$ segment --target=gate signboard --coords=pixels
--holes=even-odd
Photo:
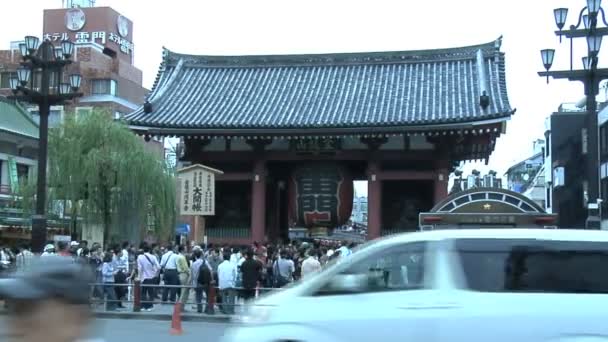
[[[178,178],[180,178],[180,191],[178,201],[179,201],[180,215],[187,216],[211,216],[215,214],[215,175],[220,174],[224,172],[198,164],[197,164],[178,170]]]

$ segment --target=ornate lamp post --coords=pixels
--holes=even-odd
[[[554,33],[562,40],[563,36],[570,40],[570,70],[550,71],[555,55],[555,49],[547,49],[541,50],[542,61],[546,71],[537,73],[542,77],[546,77],[548,82],[550,77],[557,79],[567,79],[571,81],[579,81],[583,83],[586,100],[586,131],[583,135],[587,139],[583,143],[583,151],[587,157],[586,169],[587,173],[587,183],[586,196],[588,204],[589,214],[586,224],[586,228],[599,228],[600,219],[597,213],[598,204],[601,200],[599,173],[599,167],[598,120],[596,96],[599,92],[599,85],[602,80],[608,79],[608,69],[598,67],[598,54],[600,50],[603,36],[608,35],[608,25],[604,10],[601,6],[601,0],[587,0],[587,5],[580,11],[576,25],[571,25],[568,30],[563,30],[566,23],[568,8],[558,8],[553,11],[558,30]],[[574,70],[573,65],[573,38],[585,38],[587,43],[587,56],[582,58],[582,69]],[[597,27],[600,16],[604,27]]]
[[[32,250],[37,253],[41,252],[46,241],[47,235],[46,202],[46,178],[48,139],[48,119],[50,112],[50,107],[54,105],[61,105],[82,95],[78,92],[81,82],[81,75],[72,74],[65,78],[63,72],[66,66],[72,63],[71,58],[74,52],[74,44],[69,41],[62,41],[60,47],[56,48],[50,41],[40,42],[39,38],[32,36],[27,36],[24,43],[19,45],[22,58],[21,66],[17,71],[17,78],[10,78],[10,86],[14,95],[10,98],[38,105],[40,118],[39,127],[39,144],[37,176],[37,192],[35,214],[32,218]],[[69,82],[62,82],[67,78]]]

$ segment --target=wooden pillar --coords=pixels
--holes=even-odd
[[[382,206],[381,202],[382,196],[382,184],[379,176],[380,168],[379,163],[371,160],[368,164],[367,172],[368,180],[368,239],[374,239],[381,236],[382,214]]]
[[[447,169],[439,169],[437,173],[436,178],[434,182],[434,205],[437,204],[448,196],[448,181],[449,175]]]
[[[264,242],[266,224],[265,220],[266,216],[266,173],[264,160],[256,160],[254,166],[253,172],[251,206],[251,237],[253,241]]]

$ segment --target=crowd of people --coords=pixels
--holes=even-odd
[[[294,241],[284,244],[260,244],[256,242],[249,246],[198,245],[154,244],[142,243],[137,247],[127,242],[112,245],[104,250],[98,242],[89,246],[88,241],[47,244],[41,257],[56,256],[70,257],[76,262],[89,265],[95,276],[95,285],[91,287],[91,296],[94,300],[104,302],[108,311],[124,309],[123,301],[127,300],[129,286],[136,280],[141,282],[141,308],[145,311],[153,311],[155,303],[166,304],[181,303],[184,310],[193,291],[197,313],[215,314],[215,302],[223,314],[233,314],[238,299],[249,300],[261,292],[282,287],[321,270],[332,259],[350,255],[355,244],[344,242],[312,241]],[[0,273],[28,269],[34,255],[27,245],[16,250],[0,247]]]

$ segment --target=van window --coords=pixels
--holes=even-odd
[[[414,242],[388,248],[362,260],[352,263],[335,277],[341,277],[351,275],[365,277],[365,284],[355,292],[362,293],[392,291],[421,289],[426,287],[425,278],[426,247],[425,243],[419,242]],[[317,295],[332,295],[353,293],[348,291],[343,292],[330,288],[331,283],[327,286],[321,289]]]
[[[522,239],[461,239],[454,241],[454,252],[460,260],[468,287],[473,290],[487,292],[539,292],[562,293],[608,293],[608,242],[576,242]]]

